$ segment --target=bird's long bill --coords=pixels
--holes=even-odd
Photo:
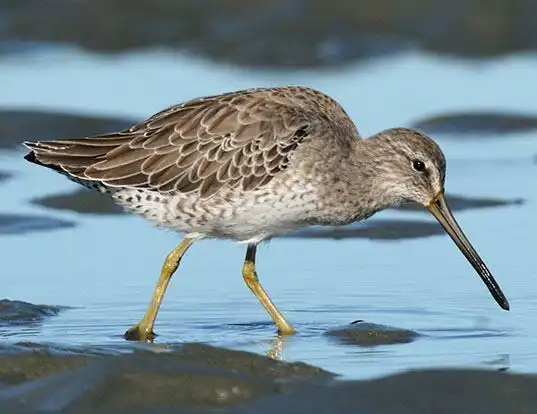
[[[436,218],[480,276],[494,298],[502,309],[509,310],[509,304],[501,289],[495,280],[487,267],[470,243],[459,226],[454,217],[445,200],[443,192],[439,192],[427,207],[428,209]]]

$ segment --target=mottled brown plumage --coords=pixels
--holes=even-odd
[[[342,136],[354,132],[354,126],[341,107],[327,96],[311,89],[301,88],[282,89],[253,89],[192,100],[157,113],[145,121],[125,131],[83,139],[61,140],[42,142],[25,142],[33,150],[41,163],[58,167],[71,176],[81,180],[98,181],[109,187],[123,187],[146,188],[164,193],[173,192],[187,193],[198,190],[200,197],[209,197],[223,187],[237,187],[249,191],[264,186],[276,175],[288,166],[290,155],[301,142],[319,134],[340,132]]]
[[[419,203],[431,211],[468,259],[502,308],[509,309],[509,304],[495,280],[454,219],[444,199],[445,158],[437,144],[423,133],[407,128],[395,128],[382,131],[366,140],[361,139],[354,124],[340,105],[323,93],[304,87],[252,89],[197,99],[166,109],[125,131],[88,138],[25,142],[32,151],[25,158],[31,162],[51,168],[86,186],[111,195],[118,204],[163,226],[186,234],[184,242],[168,255],[152,300],[142,321],[127,331],[128,339],[151,339],[156,316],[167,285],[180,260],[193,241],[206,237],[227,238],[248,244],[243,271],[244,280],[263,305],[283,334],[293,333],[294,329],[277,309],[259,283],[255,270],[256,246],[262,241],[310,225],[342,225],[366,219],[378,211],[406,201]]]

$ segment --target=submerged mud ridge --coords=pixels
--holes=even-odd
[[[60,112],[52,112],[37,110],[4,109],[0,111],[0,149],[22,148],[22,142],[26,140],[39,139],[39,140],[82,137],[121,130],[130,127],[135,121],[119,118],[79,115]]]
[[[369,220],[340,227],[334,227],[314,226],[302,229],[281,237],[294,238],[327,238],[336,239],[363,238],[373,240],[401,240],[418,238],[444,234],[443,230],[437,223],[418,220],[391,220],[369,219]]]
[[[362,320],[358,320],[346,325],[328,330],[325,334],[343,344],[348,345],[368,347],[383,345],[400,344],[412,342],[420,336],[417,332],[410,330],[398,328],[390,326],[371,323]]]
[[[85,214],[96,214],[103,215],[126,214],[124,210],[119,206],[109,197],[85,188],[80,188],[79,190],[62,194],[55,194],[42,197],[37,199],[31,200],[32,204],[56,210],[65,210]]]
[[[476,209],[489,208],[505,207],[523,205],[526,201],[521,198],[508,199],[489,197],[469,197],[457,195],[450,195],[446,195],[446,199],[452,211],[457,212]],[[426,209],[419,205],[413,204],[407,204],[396,208],[399,210],[417,211],[427,213]]]
[[[46,317],[58,315],[63,308],[62,307],[45,305],[37,305],[22,301],[14,301],[6,299],[0,299],[0,326],[4,325],[8,325],[31,324],[42,321]]]
[[[429,134],[451,134],[455,136],[478,135],[485,137],[492,135],[497,135],[510,133],[531,131],[537,129],[537,116],[533,115],[510,113],[476,112],[474,113],[453,113],[427,117],[413,123],[412,127],[419,129]]]
[[[3,412],[17,413],[177,413],[253,413],[350,413],[401,414],[418,412],[490,414],[501,413],[533,413],[537,403],[537,377],[486,371],[458,370],[434,370],[404,373],[374,380],[352,381],[341,380],[334,374],[304,363],[288,363],[241,351],[234,351],[201,344],[191,343],[168,349],[152,347],[124,355],[109,355],[103,356],[50,352],[38,347],[34,351],[29,343],[25,352],[0,355],[0,402]]]
[[[47,231],[71,228],[77,225],[70,221],[39,215],[12,214],[6,213],[0,213],[0,235],[15,235],[43,231]]]
[[[11,177],[11,173],[3,171],[0,171],[0,182],[6,181],[7,180]]]

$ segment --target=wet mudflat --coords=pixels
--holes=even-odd
[[[433,410],[443,413],[532,413],[537,402],[537,375],[513,375],[496,370],[423,370],[389,376],[381,379],[356,381],[344,380],[335,373],[301,362],[284,362],[277,359],[248,352],[225,349],[199,343],[135,346],[127,352],[112,348],[54,346],[27,342],[0,347],[0,402],[4,410],[13,413],[59,412],[63,413],[176,412],[194,413],[217,412],[351,413],[363,411],[377,413],[409,413]],[[331,332],[331,336],[356,340],[368,331],[385,332],[380,341],[378,336],[369,335],[369,340],[359,343],[366,346],[405,342],[415,336],[412,332],[398,333],[393,328],[368,325],[358,322]],[[10,320],[32,324],[44,317],[55,317],[60,309],[4,300],[0,304],[0,321]]]

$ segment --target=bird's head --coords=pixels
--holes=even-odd
[[[444,184],[446,172],[446,163],[444,155],[439,146],[430,138],[416,130],[405,128],[393,128],[381,132],[364,142],[367,148],[366,153],[368,166],[366,170],[370,176],[373,186],[372,191],[377,199],[381,199],[384,207],[392,206],[405,202],[412,202],[420,204],[430,211],[453,240],[467,259],[478,273],[499,305],[506,310],[510,309],[508,302],[492,275],[459,226],[452,213],[445,199],[444,192]]]
[[[413,202],[426,206],[444,189],[446,163],[444,155],[440,148],[432,139],[417,131],[405,128],[393,128],[379,133],[370,139],[368,143],[368,158],[372,163],[372,170],[376,189],[387,204],[396,205],[405,202]]]

